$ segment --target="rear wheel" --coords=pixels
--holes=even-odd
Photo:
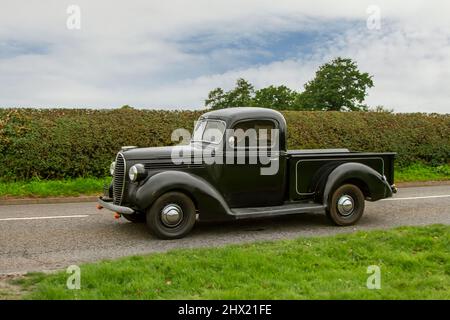
[[[162,239],[174,239],[181,238],[188,234],[194,226],[196,219],[196,212],[195,205],[189,197],[183,193],[179,192],[168,192],[158,198],[147,212],[147,224],[152,234]]]
[[[135,213],[133,214],[122,214],[123,217],[127,220],[134,223],[144,223],[146,220],[146,215],[142,213]]]
[[[355,224],[362,216],[364,211],[365,203],[364,193],[356,186],[351,184],[345,184],[336,189],[329,200],[327,211],[326,210],[327,216],[335,225],[344,226]]]

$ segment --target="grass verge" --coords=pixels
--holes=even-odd
[[[106,178],[79,178],[63,180],[36,180],[12,182],[0,182],[0,197],[4,198],[11,197],[47,197],[70,196],[90,195],[101,194],[103,190],[103,186],[110,183],[111,179],[110,177]]]
[[[53,274],[32,274],[14,282],[29,293],[23,298],[32,299],[450,299],[450,226],[435,225],[423,227],[404,227],[383,231],[372,231],[332,236],[226,246],[220,248],[175,250],[146,256],[136,256],[113,261],[81,265],[81,290],[67,290],[66,283],[68,275],[64,272]],[[369,275],[366,270],[373,265],[379,266],[381,271],[381,289],[369,290],[366,285]]]
[[[396,182],[404,182],[427,181],[433,181],[450,180],[450,165],[443,165],[435,167],[427,166],[419,163],[411,165],[405,168],[396,168],[395,173],[395,178]]]
[[[102,193],[103,185],[110,183],[111,179],[109,176],[105,178],[81,178],[62,180],[38,180],[11,182],[0,182],[0,198],[15,197],[46,197],[69,196],[94,195]],[[406,168],[397,168],[395,172],[395,177],[396,183],[401,182],[430,181],[450,180],[450,166],[446,165],[435,167],[426,166],[421,164],[416,164]]]

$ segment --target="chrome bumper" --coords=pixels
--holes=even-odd
[[[105,208],[117,213],[124,214],[133,214],[135,211],[129,207],[119,206],[112,203],[112,199],[104,199],[103,197],[99,197],[97,201],[99,205],[101,208]]]

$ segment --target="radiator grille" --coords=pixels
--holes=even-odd
[[[116,158],[115,171],[114,169],[113,191],[113,200],[114,204],[119,205],[121,205],[124,192],[126,169],[126,165],[125,160],[122,154],[118,153]]]

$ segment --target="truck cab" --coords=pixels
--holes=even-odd
[[[287,124],[282,114],[271,109],[250,107],[246,108],[228,108],[205,113],[198,120],[191,138],[187,144],[168,147],[144,148],[125,147],[119,152],[111,166],[112,182],[98,202],[99,209],[105,207],[133,222],[146,222],[151,232],[158,237],[168,239],[183,237],[190,231],[197,220],[229,220],[311,212],[324,212],[335,225],[352,225],[360,219],[364,210],[364,201],[374,201],[392,196],[395,191],[393,164],[395,153],[355,152],[343,149],[286,150]]]

